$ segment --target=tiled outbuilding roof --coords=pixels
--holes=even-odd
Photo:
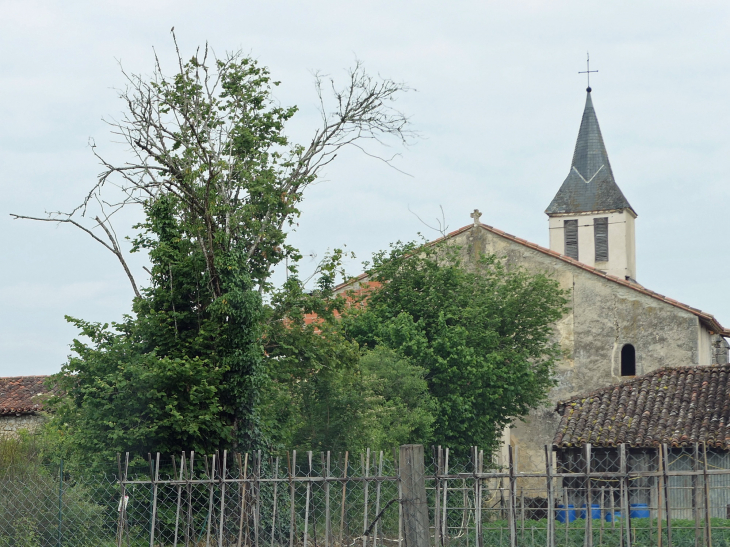
[[[660,369],[656,371],[613,386],[609,386],[570,400],[558,403],[556,410],[562,417],[552,445],[559,447],[577,447],[587,443],[597,446],[615,446],[624,442],[635,447],[654,447],[662,443],[678,446],[685,446],[695,443],[703,443],[719,448],[730,449],[730,365],[710,365]]]
[[[22,376],[18,377],[0,377],[0,415],[19,414],[30,414],[43,410],[43,395],[50,393],[44,382],[48,376]]]

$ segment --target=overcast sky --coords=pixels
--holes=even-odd
[[[206,2],[166,1],[66,2],[4,0],[0,2],[0,226],[3,268],[0,272],[0,372],[1,376],[54,373],[64,364],[75,330],[64,321],[64,314],[102,323],[116,320],[129,311],[133,293],[115,257],[72,227],[11,220],[9,213],[39,214],[76,205],[100,170],[87,145],[92,137],[103,152],[123,157],[124,149],[115,144],[101,118],[118,116],[123,108],[114,89],[124,85],[118,62],[129,72],[151,73],[154,47],[168,70],[174,70],[170,28],[174,26],[185,57],[207,41],[218,52],[241,49],[260,60],[282,84],[276,92],[281,103],[302,108],[289,129],[294,139],[304,142],[316,127],[317,113],[311,71],[320,70],[340,78],[357,57],[370,72],[405,81],[416,90],[404,96],[398,106],[409,115],[423,138],[403,151],[396,164],[407,176],[354,150],[341,155],[305,197],[299,228],[291,240],[305,252],[322,256],[328,248],[345,245],[359,257],[348,266],[357,274],[359,261],[396,240],[411,240],[419,231],[436,238],[410,211],[432,221],[443,208],[450,230],[468,224],[474,207],[483,211],[482,221],[547,247],[549,226],[544,211],[568,173],[585,99],[585,55],[591,54],[593,99],[616,180],[637,213],[637,279],[646,287],[708,312],[730,328],[728,233],[730,134],[729,130],[730,4],[726,1],[456,1],[258,1]],[[136,275],[145,281],[140,260],[135,260]]]

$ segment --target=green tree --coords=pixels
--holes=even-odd
[[[131,153],[123,164],[108,160],[92,147],[104,170],[79,206],[70,213],[53,213],[48,218],[13,215],[18,218],[67,223],[81,229],[119,258],[135,293],[133,315],[111,328],[71,319],[90,342],[74,341],[74,354],[56,378],[65,396],[58,402],[57,424],[67,432],[66,438],[98,457],[129,446],[142,452],[180,449],[208,450],[233,445],[243,449],[265,445],[258,407],[266,371],[263,343],[267,314],[264,299],[272,288],[271,271],[286,258],[295,263],[300,254],[285,239],[298,214],[305,190],[341,148],[365,137],[406,139],[409,132],[406,118],[392,107],[392,102],[406,87],[392,80],[371,78],[358,63],[341,89],[317,74],[315,82],[322,109],[322,123],[307,146],[291,143],[283,130],[297,108],[279,106],[272,93],[276,85],[266,68],[239,52],[218,59],[206,48],[185,62],[178,53],[178,70],[167,76],[157,61],[151,78],[125,73],[127,87],[119,94],[127,109],[121,120],[109,123]],[[122,207],[141,206],[145,220],[138,226],[131,251],[148,253],[151,265],[149,286],[139,288],[110,219]],[[322,90],[333,89],[331,100]]]
[[[406,442],[427,442],[431,437],[434,407],[424,378],[425,370],[385,347],[361,350],[357,343],[342,336],[338,310],[346,308],[345,299],[332,295],[334,274],[340,264],[342,253],[338,250],[324,262],[316,289],[306,293],[297,277],[291,277],[272,300],[265,341],[268,363],[267,385],[262,398],[262,415],[266,417],[266,429],[275,449],[335,450],[388,449]]]
[[[377,253],[369,273],[371,279],[382,283],[382,287],[366,292],[364,306],[353,306],[345,317],[343,327],[347,337],[364,347],[385,346],[424,368],[429,390],[436,404],[433,442],[466,452],[471,445],[496,448],[502,428],[511,421],[524,415],[545,401],[549,388],[554,384],[552,372],[560,351],[553,337],[553,324],[565,314],[566,299],[557,282],[541,274],[531,274],[520,268],[509,269],[493,256],[484,256],[468,264],[458,248],[448,245],[426,246],[396,244],[389,252]]]

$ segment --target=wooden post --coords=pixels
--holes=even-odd
[[[342,491],[340,522],[339,539],[339,543],[340,547],[343,545],[343,539],[344,527],[345,515],[346,493],[347,482],[348,462],[349,453],[347,450],[345,453],[343,474]]]
[[[402,489],[402,501],[405,543],[406,547],[430,547],[428,509],[425,484],[424,450],[422,445],[401,445],[400,450],[399,464]]]
[[[289,547],[294,547],[295,520],[295,488],[293,478],[296,471],[296,449],[292,453],[292,457],[289,469],[290,497],[290,528]]]
[[[586,484],[586,514],[585,512],[586,520],[586,547],[592,547],[593,543],[592,522],[593,518],[592,499],[592,487],[590,474],[591,472],[591,443],[585,443],[585,462]]]
[[[475,476],[476,482],[475,486],[476,490],[475,503],[475,521],[476,543],[476,547],[483,547],[482,518],[482,480],[478,475],[483,473],[483,451],[481,450],[477,452],[477,448],[475,445],[474,450],[475,455],[477,458],[475,464]]]
[[[615,530],[615,523],[616,519],[615,514],[614,489],[613,486],[612,485],[609,489],[610,508],[611,520],[611,528]]]
[[[247,475],[248,453],[245,454],[243,467],[241,470],[241,456],[239,452],[237,456],[238,460],[239,474],[242,473],[242,480],[240,484],[239,490],[241,506],[240,511],[238,540],[237,547],[241,547],[243,536],[246,501],[246,483]],[[248,542],[248,535],[247,533],[245,539],[247,545]],[[246,519],[246,527],[249,525]]]
[[[376,484],[376,505],[375,512],[376,518],[380,513],[381,491],[381,487],[383,471],[383,451],[380,451],[379,457],[378,472],[378,478]],[[373,533],[373,547],[377,547],[378,533],[378,527],[380,523],[376,521]]]
[[[604,525],[605,515],[605,509],[604,511],[605,503],[605,487],[601,486],[600,492],[599,513],[600,518],[599,541],[599,545],[603,544]]]
[[[206,539],[206,547],[210,547],[211,522],[213,519],[213,503],[214,499],[213,482],[213,478],[215,475],[216,461],[216,457],[214,454],[212,457],[211,470],[212,472],[208,474],[207,480],[209,489],[209,503],[207,520]],[[207,472],[207,456],[205,456],[206,468],[206,474]]]
[[[331,520],[330,497],[330,485],[329,480],[331,468],[331,454],[328,450],[326,454],[325,479],[325,547],[330,547],[331,535]]]
[[[227,453],[227,450],[224,450],[223,455],[223,460],[220,475],[220,492],[221,498],[220,505],[219,528],[219,536],[218,543],[219,547],[222,547],[223,543],[224,518],[225,510],[225,489],[226,485],[225,481],[226,477]]]
[[[272,520],[271,533],[271,547],[274,547],[275,541],[276,522],[277,512],[277,503],[278,477],[279,459],[278,455],[275,459],[274,472],[273,500]]]
[[[160,453],[156,453],[156,457],[154,465],[154,473],[152,478],[153,484],[153,500],[151,521],[150,530],[150,547],[154,547],[154,535],[156,524],[157,502],[158,486],[157,482],[158,482],[159,467]]]
[[[188,478],[186,482],[187,498],[187,510],[186,533],[185,537],[186,547],[189,547],[191,539],[195,542],[194,536],[194,532],[192,529],[193,524],[192,513],[192,483],[194,472],[194,451],[191,451],[190,458]]]
[[[370,448],[366,448],[366,456],[364,470],[364,499],[363,522],[363,530],[362,543],[363,547],[367,547],[367,537],[365,533],[368,527],[368,506],[369,484],[368,477],[369,479],[370,459]]]
[[[631,547],[630,501],[629,492],[630,483],[628,466],[627,461],[626,446],[623,442],[620,446],[620,472],[622,476],[621,491],[621,511],[623,523],[622,529],[625,529],[625,534],[624,547]]]
[[[449,534],[447,516],[447,501],[448,481],[444,478],[443,485],[443,497],[441,523],[442,529],[441,535],[442,545],[445,547],[449,544]],[[448,446],[445,450],[444,459],[444,475],[448,475],[449,471],[449,449]]]
[[[508,522],[510,530],[510,547],[516,547],[517,543],[516,532],[516,515],[515,504],[516,490],[515,467],[515,454],[513,453],[514,449],[511,444],[508,447],[508,456],[510,493],[509,494],[509,505]]]
[[[663,453],[660,445],[658,452],[658,470],[660,474],[657,481],[657,547],[662,547],[662,508],[663,502],[664,480],[664,475],[662,474],[663,466]]]
[[[255,496],[254,519],[254,529],[255,547],[260,547],[260,537],[259,533],[260,529],[260,509],[261,503],[260,494],[261,464],[262,450],[257,450],[257,468],[254,477],[254,490]]]
[[[555,528],[554,489],[552,471],[552,451],[548,445],[545,445],[546,484],[547,502],[547,532],[546,545],[548,547],[555,547],[555,541],[554,526]]]
[[[672,545],[671,511],[670,506],[669,489],[668,462],[668,449],[666,444],[662,444],[661,448],[663,463],[663,470],[664,492],[666,513],[667,527],[667,547],[671,547]]]
[[[700,468],[699,461],[699,448],[696,442],[693,447],[693,469],[694,473],[692,476],[692,502],[693,516],[695,524],[695,532],[694,547],[699,547],[699,539],[700,535],[699,524],[699,501],[698,480],[698,476]]]
[[[175,525],[173,543],[173,547],[177,547],[178,540],[179,520],[179,516],[182,498],[182,488],[181,484],[178,484],[177,489],[177,500],[175,518]],[[184,451],[181,456],[180,464],[179,483],[181,483],[183,479],[183,472],[185,465]],[[176,466],[175,455],[172,456],[173,470],[173,476],[176,475]]]
[[[304,526],[303,547],[308,547],[308,535],[309,515],[309,511],[311,492],[311,483],[312,461],[312,451],[307,451],[308,459],[307,488],[305,498],[305,519]]]
[[[441,490],[441,482],[440,475],[442,472],[443,463],[442,456],[442,447],[439,445],[436,450],[436,465],[434,481],[435,498],[434,517],[434,535],[436,547],[440,547],[442,545],[441,536],[441,529],[440,516],[441,510],[440,506]]]
[[[707,452],[707,448],[706,443],[703,443],[703,463],[704,493],[705,501],[704,499],[705,513],[705,539],[707,547],[712,547],[711,521],[710,520],[711,516],[710,495],[708,475]]]

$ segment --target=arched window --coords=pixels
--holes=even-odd
[[[634,346],[630,344],[623,345],[621,352],[621,376],[636,376],[636,367],[635,350]]]

